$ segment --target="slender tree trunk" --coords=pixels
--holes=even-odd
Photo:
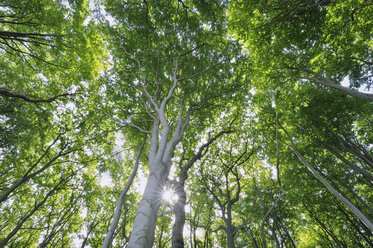
[[[371,247],[373,247],[373,243],[369,238],[370,237],[372,237],[372,233],[369,232],[369,230],[361,231],[358,225],[360,224],[356,223],[355,224],[355,220],[351,219],[349,215],[349,213],[347,213],[340,202],[336,201],[334,203],[339,210],[346,218],[349,222],[359,234]],[[366,234],[368,237],[367,239]]]
[[[174,208],[175,217],[175,221],[172,232],[172,248],[184,248],[183,230],[185,222],[185,212],[186,198],[186,194],[184,188],[184,183],[179,181],[180,185],[177,186],[176,192],[178,196],[178,200],[175,205]]]
[[[184,187],[185,187],[185,182],[188,177],[188,171],[194,164],[198,160],[205,154],[206,149],[215,141],[224,134],[234,132],[231,130],[224,131],[224,130],[216,135],[207,142],[200,147],[198,152],[194,156],[181,170],[178,181],[175,191],[179,198],[175,205],[174,209],[175,219],[175,223],[173,227],[172,236],[172,248],[184,248],[183,230],[185,223],[185,215],[186,195]]]
[[[292,138],[290,136],[287,131],[283,128],[283,129],[291,143],[291,147],[293,151],[297,156],[299,159],[311,172],[332,194],[338,199],[345,204],[347,208],[351,210],[372,232],[373,230],[373,222],[360,210],[348,199],[345,197],[332,186],[326,179],[322,177],[314,167],[310,164],[308,162],[299,152],[296,148]]]
[[[327,236],[331,237],[336,244],[339,244],[340,247],[346,247],[346,244],[342,241],[340,241],[333,231],[333,230],[329,228],[317,217],[316,213],[314,213],[311,209],[307,207],[307,206],[303,201],[303,204],[306,209],[310,214],[312,218],[316,221]]]
[[[270,208],[265,214],[263,218],[263,220],[260,229],[261,236],[263,243],[263,247],[266,248],[267,246],[264,231],[264,226],[268,216],[274,209],[279,201],[284,197],[286,192],[282,190],[282,194],[278,196],[274,202],[273,202],[271,207]]]
[[[228,248],[233,248],[235,247],[234,238],[234,228],[232,224],[231,206],[230,202],[228,202],[227,207],[227,215],[226,224],[227,240],[227,244]]]
[[[272,231],[272,237],[276,244],[276,247],[281,248],[282,248],[282,244],[279,241],[279,239],[276,233],[276,219],[274,215],[273,219],[272,228],[271,227]],[[280,237],[282,237],[281,233],[279,232]]]
[[[36,203],[30,212],[19,220],[15,228],[1,241],[0,246],[1,247],[5,247],[5,246],[9,241],[22,227],[25,222],[30,218],[31,218],[34,213],[39,210],[40,207],[57,191],[61,189],[61,185],[63,185],[67,180],[68,182],[69,178],[64,178],[66,179],[61,179],[61,181],[51,190],[47,193],[43,199],[43,200],[38,203]]]
[[[52,158],[41,168],[35,172],[31,173],[33,169],[37,167],[43,159],[44,158],[48,156],[49,151],[56,143],[60,138],[63,135],[60,133],[55,139],[47,148],[43,154],[40,157],[27,171],[22,177],[11,185],[0,197],[0,203],[8,199],[9,195],[13,193],[19,186],[25,183],[32,178],[36,176],[42,172],[46,169],[53,165],[54,162],[60,157],[68,154],[71,152],[67,152],[63,153],[64,150],[66,149],[67,145],[64,146],[57,155]]]
[[[258,243],[255,237],[255,235],[250,227],[251,226],[247,226],[248,229],[250,234],[251,234],[251,237],[252,241],[254,244],[256,248],[260,248],[259,247]]]
[[[373,96],[372,94],[364,93],[345,87],[335,83],[330,80],[326,78],[322,77],[323,78],[312,78],[314,82],[332,88],[336,89],[348,95],[365,100],[373,102]]]
[[[373,182],[373,175],[372,175],[368,172],[354,164],[349,161],[338,152],[336,150],[324,143],[323,144],[323,145],[327,150],[333,154],[355,172],[358,173],[362,174],[364,177],[370,180],[370,182]]]
[[[146,141],[146,136],[145,134],[143,141],[138,150],[138,151],[134,167],[132,172],[125,186],[125,187],[121,193],[118,200],[115,212],[115,215],[112,224],[109,229],[105,238],[102,248],[107,248],[110,246],[114,232],[116,228],[120,218],[121,212],[122,207],[124,203],[124,199],[135,177],[137,172],[141,154]]]
[[[285,241],[285,245],[287,248],[286,239],[287,237],[290,242],[292,248],[293,247],[295,248],[296,246],[294,241],[290,234],[288,229],[286,225],[284,225],[282,220],[282,215],[281,218],[279,219],[279,223],[281,227],[284,231],[286,235],[285,236],[284,243]],[[281,212],[281,207],[279,207],[279,211],[281,215],[283,214],[281,214],[282,210]]]
[[[171,167],[175,148],[182,138],[185,130],[189,123],[191,110],[189,109],[186,115],[185,119],[183,119],[183,105],[180,106],[180,112],[177,125],[171,139],[170,136],[170,126],[166,118],[165,111],[166,105],[176,87],[177,80],[175,78],[175,83],[169,92],[168,96],[163,101],[160,108],[157,108],[157,114],[159,119],[155,119],[153,123],[152,136],[151,136],[149,152],[149,175],[141,202],[138,208],[131,235],[128,244],[128,248],[150,248],[153,246],[157,215],[162,198],[162,193],[165,183],[168,179],[169,172]],[[162,126],[162,132],[159,128],[160,123]],[[161,137],[158,143],[158,136],[162,136]]]

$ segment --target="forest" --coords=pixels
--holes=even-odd
[[[209,247],[246,248],[373,247],[373,0],[51,0],[0,0],[0,247],[15,248],[90,248],[153,248]]]

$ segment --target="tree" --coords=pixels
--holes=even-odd
[[[191,122],[200,125],[192,130],[196,135],[209,125],[208,120],[202,120],[203,116],[216,114],[211,109],[224,105],[224,101],[229,100],[232,95],[237,92],[238,83],[229,79],[231,75],[229,61],[235,56],[236,50],[233,43],[225,38],[215,23],[210,27],[205,26],[199,16],[192,12],[185,13],[179,10],[177,5],[165,6],[161,4],[153,5],[149,3],[134,3],[133,5],[107,6],[119,23],[129,23],[121,28],[121,32],[111,29],[112,40],[118,49],[112,54],[115,62],[114,74],[107,77],[110,88],[109,96],[116,105],[126,109],[130,114],[123,113],[115,110],[108,114],[120,125],[134,128],[134,130],[150,134],[149,151],[149,175],[146,187],[139,206],[129,242],[129,247],[141,246],[146,247],[152,247],[157,213],[161,202],[160,195],[167,180],[176,146],[178,145]],[[127,8],[126,16],[115,10]],[[186,26],[178,25],[183,21],[188,22]],[[211,72],[219,72],[219,79]],[[221,98],[224,94],[228,99]],[[169,16],[166,20],[163,15]],[[156,33],[152,30],[161,30]],[[143,43],[138,40],[148,41]]]
[[[307,81],[339,90],[349,95],[372,101],[372,94],[362,93],[340,85],[345,78],[349,79],[352,88],[365,87],[369,89],[372,83],[370,77],[372,62],[372,47],[370,43],[373,26],[369,22],[372,5],[362,1],[283,1],[267,1],[248,2],[242,1],[236,2],[230,6],[230,24],[234,33],[247,45],[255,67],[259,69],[261,75],[269,75],[276,84],[292,83],[296,82],[303,84]]]
[[[173,182],[175,189],[175,193],[178,197],[173,210],[175,217],[175,224],[173,225],[172,236],[172,247],[184,247],[184,242],[183,231],[185,223],[185,208],[186,202],[185,183],[188,178],[188,172],[191,167],[206,154],[210,145],[214,142],[221,136],[225,134],[233,132],[233,130],[221,131],[213,137],[209,139],[206,143],[199,147],[198,151],[191,159],[185,158],[185,149],[179,163],[180,170],[177,182]],[[184,164],[184,160],[188,163]]]
[[[0,247],[186,247],[367,247],[373,244],[371,226],[373,216],[372,115],[371,94],[361,89],[371,87],[372,62],[372,41],[371,2],[360,0],[327,0],[211,1],[189,0],[168,1],[70,0],[14,1],[0,0],[0,71],[2,80],[0,85]],[[171,187],[179,197],[177,201],[168,202],[162,196]]]
[[[238,149],[237,145],[233,146],[232,143],[229,147],[229,152],[222,152],[218,150],[216,154],[214,154],[215,158],[210,161],[219,161],[222,165],[218,166],[214,171],[215,175],[211,176],[211,171],[208,176],[204,173],[204,165],[201,166],[201,178],[206,189],[213,197],[215,201],[218,205],[218,209],[221,211],[221,215],[225,225],[220,227],[226,232],[227,238],[227,247],[231,248],[235,247],[235,243],[234,238],[236,233],[240,230],[241,226],[235,226],[233,219],[233,209],[235,204],[239,201],[240,197],[242,184],[240,172],[241,166],[246,165],[246,163],[250,158],[255,148],[252,148],[252,152],[248,152],[248,140],[246,142],[242,152],[237,154],[234,150]],[[223,147],[228,147],[224,144],[219,144]],[[217,169],[221,166],[221,170]]]
[[[102,135],[92,130],[93,123],[100,123],[93,119],[90,110],[92,98],[83,105],[91,89],[84,80],[91,81],[104,66],[99,61],[104,58],[103,50],[98,46],[101,42],[92,25],[84,25],[85,18],[89,16],[88,3],[84,1],[57,2],[53,1],[1,1],[0,20],[2,28],[0,36],[0,50],[2,55],[0,60],[2,80],[0,84],[0,128],[1,132],[0,143],[0,188],[2,217],[0,223],[1,228],[0,243],[2,247],[33,246],[69,246],[82,226],[81,215],[82,210],[81,206],[90,196],[92,188],[98,183],[95,179],[96,167],[103,163],[104,159],[97,161],[104,153],[98,150],[92,155],[93,147],[102,141],[107,134]],[[87,58],[91,56],[95,58],[89,62]]]

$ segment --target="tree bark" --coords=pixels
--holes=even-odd
[[[47,99],[43,99],[37,98],[39,99],[34,99],[31,97],[24,94],[21,94],[5,88],[0,88],[0,95],[11,98],[18,98],[30,103],[50,103],[56,100],[61,97],[65,97],[73,95],[77,94],[75,93],[66,93],[57,95]]]
[[[183,248],[184,246],[183,231],[185,223],[185,215],[186,195],[184,187],[185,187],[185,182],[188,177],[188,171],[193,165],[196,161],[202,158],[207,151],[208,147],[221,136],[224,134],[234,132],[231,130],[225,131],[223,130],[216,135],[212,138],[206,143],[201,146],[198,151],[194,156],[181,170],[178,181],[175,191],[179,198],[174,207],[175,221],[172,232],[172,248]]]
[[[158,129],[159,121],[155,119],[153,126],[152,137],[150,142],[149,155],[149,177],[148,177],[144,193],[138,209],[131,235],[128,244],[128,248],[136,248],[140,247],[145,248],[152,248],[154,241],[154,237],[157,215],[162,199],[162,190],[167,180],[172,162],[171,160],[174,154],[174,150],[176,146],[181,140],[185,130],[189,122],[190,111],[189,110],[184,121],[182,118],[182,108],[181,110],[177,127],[172,137],[168,142],[170,127],[166,119],[164,112],[165,106],[158,110],[163,129],[162,136],[158,145]]]
[[[184,111],[184,100],[180,99],[179,110],[179,115],[175,127],[171,128],[166,116],[166,108],[168,103],[172,98],[180,79],[178,78],[179,62],[180,58],[189,54],[204,45],[203,44],[178,55],[174,64],[172,79],[173,83],[167,94],[163,99],[160,105],[158,105],[157,97],[159,93],[157,89],[153,98],[147,90],[145,82],[146,76],[141,72],[143,79],[139,79],[141,85],[144,93],[155,112],[156,116],[148,113],[153,120],[153,126],[149,151],[149,175],[143,196],[139,206],[130,238],[128,244],[128,248],[152,248],[154,241],[154,235],[158,210],[162,199],[162,191],[169,174],[175,149],[178,143],[182,140],[185,130],[189,123],[192,110],[191,105],[186,113]],[[141,71],[141,62],[135,58]],[[171,138],[171,130],[173,130],[173,134]]]
[[[138,150],[134,168],[133,169],[132,173],[125,186],[125,187],[121,193],[118,200],[114,218],[111,226],[105,238],[102,248],[107,248],[110,246],[114,232],[116,228],[120,218],[121,212],[122,207],[124,203],[124,198],[126,195],[136,175],[138,168],[140,157],[144,146],[146,141],[146,136],[145,134],[143,141]]]
[[[186,194],[184,188],[184,182],[179,182],[178,189],[176,189],[176,193],[178,196],[178,200],[175,205],[174,208],[175,218],[175,222],[172,231],[172,248],[183,248],[184,244],[183,231],[185,223],[185,212],[186,198]]]
[[[226,223],[227,242],[227,244],[228,248],[233,248],[235,247],[234,238],[234,234],[235,228],[232,223],[232,208],[231,210],[232,205],[229,197],[228,201],[229,200],[227,204],[227,217],[225,221]]]
[[[290,67],[290,69],[295,69],[299,71],[301,71],[312,74],[315,77],[310,78],[306,78],[313,81],[318,84],[331,88],[338,90],[348,95],[365,100],[373,102],[373,94],[363,93],[338,84],[333,82],[333,81],[311,70],[307,69],[298,68]]]
[[[135,248],[139,247],[146,248],[150,248],[153,246],[154,238],[155,227],[157,216],[158,211],[161,201],[162,189],[167,178],[168,174],[164,168],[160,167],[159,171],[151,171],[149,176],[147,182],[143,196],[139,206],[130,238],[128,246],[130,248]]]
[[[345,197],[332,186],[327,180],[322,177],[314,167],[310,164],[308,162],[299,152],[296,148],[292,138],[290,136],[286,130],[282,127],[282,128],[286,134],[291,143],[291,147],[293,151],[297,156],[299,159],[311,172],[332,194],[339,200],[345,204],[347,208],[351,210],[372,232],[373,230],[373,222],[362,212],[348,199]]]
[[[372,94],[364,93],[345,87],[335,83],[330,80],[326,78],[315,78],[317,77],[311,79],[317,83],[331,88],[336,89],[348,95],[365,100],[373,102],[373,96]]]

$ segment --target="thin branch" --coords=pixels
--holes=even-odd
[[[0,95],[7,97],[14,98],[18,98],[30,103],[50,103],[61,97],[64,97],[79,94],[77,93],[66,93],[57,95],[48,99],[33,99],[26,95],[18,93],[8,89],[4,88],[0,88]]]
[[[123,44],[121,44],[120,47],[131,59],[135,60],[138,66],[138,67],[143,79],[141,80],[138,76],[137,78],[142,86],[145,93],[150,102],[152,103],[155,108],[155,109],[157,112],[159,108],[157,104],[153,98],[149,93],[146,88],[146,77],[142,69],[141,63],[140,63],[139,59],[135,57],[135,56],[131,54],[124,48]]]
[[[182,82],[180,81],[191,79],[198,76],[203,74],[213,69],[216,65],[212,65],[214,66],[209,67],[206,69],[202,71],[196,73],[192,75],[183,77],[178,79],[179,82]]]
[[[143,129],[138,126],[133,124],[129,122],[124,122],[113,117],[109,114],[106,112],[104,113],[112,120],[118,124],[124,127],[127,126],[133,127],[137,129],[143,133],[150,134],[151,134],[151,132]]]
[[[146,142],[147,136],[145,133],[142,143],[139,148],[138,151],[135,163],[135,165],[129,178],[123,190],[120,195],[118,200],[114,218],[111,226],[106,235],[102,248],[107,248],[111,245],[111,241],[115,230],[119,221],[121,213],[122,206],[124,205],[124,199],[137,173],[138,168],[141,154]]]
[[[264,232],[264,226],[268,216],[274,209],[279,201],[285,196],[286,192],[282,189],[282,194],[278,196],[274,203],[273,201],[271,208],[270,206],[270,208],[265,214],[263,218],[263,220],[261,224],[260,231],[261,236],[263,243],[263,247],[266,248],[266,242]]]
[[[173,72],[173,84],[169,91],[167,96],[164,99],[161,104],[161,106],[160,108],[164,111],[167,103],[171,98],[177,86],[179,80],[177,78],[178,66],[179,60],[180,58],[189,54],[203,46],[207,44],[204,43],[200,45],[199,45],[194,48],[183,53],[179,54],[175,61],[175,64]]]

